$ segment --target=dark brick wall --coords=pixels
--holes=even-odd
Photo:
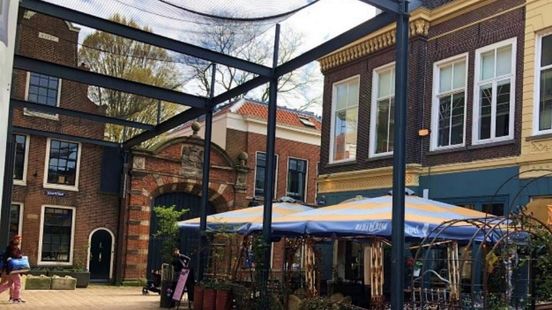
[[[46,161],[47,137],[30,136],[29,154],[26,178],[26,186],[13,185],[13,202],[24,203],[22,249],[33,265],[37,263],[41,209],[43,205],[55,205],[76,207],[76,220],[74,246],[75,254],[82,257],[76,261],[86,264],[86,259],[89,235],[94,228],[105,227],[117,235],[118,211],[119,199],[117,195],[100,193],[102,147],[88,144],[81,144],[80,169],[78,187],[79,191],[63,191],[64,197],[47,197],[43,184]],[[71,66],[77,66],[77,55],[76,44],[79,33],[70,30],[64,21],[37,14],[33,15],[30,19],[24,18],[21,11],[17,52],[27,56]],[[14,114],[14,125],[29,128],[75,135],[82,135],[99,139],[103,138],[104,125],[93,122],[62,116],[55,120],[24,115],[22,109],[17,109]],[[97,113],[103,112],[87,98],[87,87],[76,83],[62,80],[60,104],[61,107]],[[12,96],[19,99],[25,98],[27,72],[15,71]],[[38,31],[58,37],[58,42],[49,41],[38,37]]]
[[[524,8],[519,8],[501,15],[448,34],[452,30],[489,17],[523,3],[523,0],[506,0],[493,2],[474,11],[430,27],[429,37],[418,37],[411,39],[409,45],[407,139],[407,162],[428,165],[436,165],[518,155],[520,151],[520,126],[521,114],[524,29]],[[363,58],[325,72],[323,103],[323,120],[321,154],[321,174],[378,168],[392,165],[392,158],[369,159],[368,155],[369,141],[371,94],[373,69],[390,62],[394,60],[394,49],[390,48],[375,53]],[[498,145],[471,146],[473,83],[475,49],[513,37],[517,37],[516,74],[515,127],[514,140]],[[440,60],[469,51],[467,100],[466,141],[467,147],[454,151],[429,154],[429,137],[421,138],[417,133],[420,128],[431,128],[431,107],[433,63]],[[353,162],[329,165],[329,151],[330,145],[332,84],[355,75],[360,75],[360,90],[357,147],[357,159]]]

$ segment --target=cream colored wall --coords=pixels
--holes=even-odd
[[[7,47],[3,42],[0,41],[0,160],[0,202],[2,199],[2,193],[4,174],[4,161],[6,153],[7,131],[9,104],[11,82],[15,41],[17,14],[19,1],[15,0],[3,0],[9,2],[8,17],[8,43]],[[4,23],[4,19],[0,22]]]
[[[548,0],[526,0],[526,26],[525,37],[524,60],[523,97],[522,128],[522,154],[519,160],[521,164],[520,170],[525,171],[533,169],[552,169],[552,137],[526,140],[533,135],[533,112],[535,101],[535,60],[536,50],[535,50],[537,34],[548,29],[552,29],[552,1]],[[535,177],[543,174],[543,172],[537,173],[522,173],[521,178]]]

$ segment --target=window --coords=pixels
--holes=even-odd
[[[373,70],[373,77],[370,136],[370,157],[388,155],[392,154],[394,142],[394,108],[395,104],[394,100],[395,86],[395,70],[394,63]]]
[[[14,170],[13,174],[14,184],[25,185],[26,179],[27,162],[28,154],[28,136],[22,135],[15,135],[15,151],[14,166]]]
[[[476,52],[474,99],[474,123],[473,138],[474,144],[507,140],[513,138],[514,104],[516,39],[514,38],[490,46],[479,49]]]
[[[51,106],[59,106],[61,80],[58,78],[33,72],[28,72],[28,80],[26,100],[35,103]],[[57,115],[53,114],[29,110],[25,110],[27,115],[40,116],[50,118],[57,118]]]
[[[264,197],[265,172],[266,170],[266,153],[262,152],[256,152],[256,159],[255,182],[255,188],[254,197]],[[275,159],[275,177],[274,196],[276,196],[277,190],[277,183],[278,161],[278,157],[275,153],[274,161]]]
[[[535,134],[552,133],[552,34],[548,33],[547,35],[538,36],[537,40],[536,79],[536,96],[534,129],[536,128]]]
[[[467,54],[462,56],[444,60],[435,64],[434,69],[434,93],[432,111],[432,129],[431,144],[433,150],[437,149],[464,145],[465,119],[466,104],[467,64]]]
[[[48,164],[46,168],[45,179],[45,187],[73,190],[77,190],[78,181],[80,152],[78,143],[49,139],[47,157]]]
[[[11,240],[14,235],[21,235],[22,230],[23,208],[22,204],[16,203],[12,203],[10,209],[10,213],[9,234],[9,240]]]
[[[297,200],[305,201],[306,185],[307,164],[306,160],[297,159],[293,158],[289,158],[288,163],[288,171],[287,190],[286,195]]]
[[[334,84],[333,89],[332,112],[332,132],[330,144],[330,162],[336,162],[352,160],[356,159],[357,141],[358,107],[359,97],[359,77],[357,76]]]
[[[69,207],[43,206],[42,211],[42,217],[39,247],[40,256],[39,257],[39,263],[46,264],[51,263],[60,264],[72,264],[72,253],[74,232],[75,212],[75,208]]]

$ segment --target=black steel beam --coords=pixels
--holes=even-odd
[[[23,134],[39,136],[48,137],[56,139],[65,140],[90,144],[108,147],[114,147],[118,148],[122,146],[118,143],[96,139],[83,137],[53,132],[39,130],[30,128],[26,128],[14,126],[13,129],[14,133],[18,133]]]
[[[142,30],[123,25],[112,21],[81,12],[61,6],[43,1],[35,0],[22,0],[20,6],[27,9],[96,29],[152,45],[213,62],[236,68],[245,71],[265,76],[269,76],[273,73],[271,68],[207,49]]]
[[[400,0],[400,13],[397,17],[396,38],[396,65],[395,90],[394,133],[393,168],[392,226],[391,289],[391,309],[403,309],[404,303],[404,282],[405,262],[404,257],[405,247],[405,184],[406,162],[406,132],[408,81],[408,41],[409,25],[408,4],[406,0]]]
[[[220,103],[230,100],[248,92],[248,91],[260,86],[270,81],[271,79],[263,76],[259,76],[254,78],[219,95],[214,97],[211,101],[211,107],[213,107]]]
[[[399,13],[399,5],[397,1],[395,0],[358,0],[373,6],[386,12],[397,14]]]
[[[106,88],[143,96],[162,100],[188,106],[200,108],[204,108],[208,102],[207,98],[197,96],[146,84],[123,79],[76,68],[35,59],[20,55],[14,56],[14,68],[44,74],[78,82],[89,85],[93,85]]]
[[[204,270],[209,252],[207,248],[208,242],[206,233],[207,227],[207,219],[208,197],[210,174],[210,161],[212,130],[213,110],[209,109],[205,115],[205,120],[204,124],[205,128],[204,137],[204,148],[202,176],[202,191],[200,211],[200,227],[199,231],[200,235],[198,257],[198,281],[202,281],[204,276]],[[215,90],[216,74],[216,65],[212,64],[212,72],[210,90],[210,98],[213,98]]]
[[[11,103],[13,107],[26,108],[46,113],[60,114],[63,115],[80,118],[97,122],[106,124],[106,123],[119,125],[123,126],[136,128],[146,130],[151,130],[155,127],[153,125],[132,121],[111,117],[100,115],[92,113],[86,112],[63,108],[55,106],[50,106],[11,98]]]
[[[8,122],[7,126],[8,128],[6,145],[6,153],[4,165],[4,170],[2,199],[0,207],[0,249],[4,249],[8,244],[9,240],[10,212],[12,200],[13,176],[15,156],[15,137],[13,133],[13,109],[10,105],[8,113]]]
[[[202,109],[196,108],[191,108],[165,121],[154,127],[154,129],[146,132],[141,133],[123,143],[123,147],[126,149],[130,148],[157,136],[182,124],[190,120],[192,120],[206,113],[206,111]]]

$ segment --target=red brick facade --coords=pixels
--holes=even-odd
[[[23,213],[21,225],[23,238],[22,249],[23,253],[29,256],[31,265],[37,265],[39,256],[40,229],[42,220],[42,210],[44,206],[75,207],[75,217],[72,267],[87,267],[89,240],[91,232],[98,228],[108,229],[116,237],[117,231],[119,199],[117,195],[102,193],[100,187],[102,157],[103,151],[102,147],[83,143],[79,145],[80,151],[78,190],[46,189],[44,183],[45,166],[48,162],[47,157],[47,136],[26,136],[29,141],[26,174],[24,178],[26,185],[13,185],[12,201],[23,205]],[[20,16],[20,26],[18,34],[18,54],[71,66],[77,66],[77,48],[78,30],[63,21],[45,16],[23,11]],[[55,119],[29,115],[21,109],[15,109],[13,117],[13,126],[99,139],[103,138],[104,125],[89,121],[60,115]],[[87,86],[69,81],[63,80],[61,84],[59,106],[63,108],[74,109],[94,113],[104,112],[87,98]],[[27,72],[16,70],[14,74],[13,90],[12,97],[25,101],[27,89]],[[55,196],[46,195],[48,191],[56,192]]]

